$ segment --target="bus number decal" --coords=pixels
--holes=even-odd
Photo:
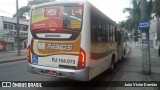
[[[62,50],[72,50],[73,46],[72,48],[72,45],[64,44],[48,44],[47,48],[49,49]]]
[[[58,8],[46,8],[45,11],[45,17],[52,17],[53,16],[58,17],[59,15]]]
[[[72,14],[73,16],[77,14],[78,15],[82,15],[82,9],[77,9],[79,10],[72,9]]]

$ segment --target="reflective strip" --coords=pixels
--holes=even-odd
[[[37,37],[42,38],[70,38],[71,36],[71,34],[66,34],[54,33],[39,33],[41,34],[37,34],[36,33]]]

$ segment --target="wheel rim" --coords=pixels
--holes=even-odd
[[[111,70],[113,70],[114,66],[112,62],[111,66]]]

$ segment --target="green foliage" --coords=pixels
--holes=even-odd
[[[53,1],[55,0],[29,0],[28,2],[28,6],[41,4],[44,3]]]
[[[18,10],[19,18],[25,18],[25,13],[26,15],[29,11],[31,9],[27,6],[24,6],[22,7]],[[17,14],[14,14],[13,17],[17,17]]]
[[[160,0],[155,0],[154,3],[153,10],[156,14],[156,15],[160,17]]]
[[[138,0],[132,0],[132,6],[133,4],[132,8],[125,8],[124,7],[123,12],[129,12],[130,16],[129,17],[126,21],[123,21],[126,23],[120,23],[123,24],[119,26],[126,26],[124,28],[128,30],[130,30],[134,29],[135,31],[136,39],[135,39],[137,42],[138,34],[138,29],[137,31],[138,27],[138,22],[140,19],[141,14],[140,7],[140,1]],[[126,25],[123,25],[124,24]]]
[[[137,30],[138,26],[138,21],[140,20],[141,14],[140,4],[140,0],[132,0],[132,6],[133,4],[132,8],[124,8],[123,11],[124,13],[127,12],[131,15],[128,17],[131,17],[126,20],[127,21],[122,21],[125,22],[126,25],[125,26],[129,26],[126,28],[130,29],[129,28],[131,29],[132,28],[136,30]],[[148,1],[150,2],[147,2],[147,15],[150,19],[151,13],[152,15],[153,9],[152,0]],[[121,22],[122,26],[124,26],[123,24],[125,24]],[[155,0],[158,1],[160,2],[160,0]],[[159,10],[160,13],[160,8]],[[160,7],[160,5],[158,6]]]
[[[122,28],[126,29],[127,30],[131,30],[132,26],[131,18],[128,18],[127,20],[119,22],[119,26]]]
[[[147,14],[148,18],[152,18],[151,15],[153,12],[153,3],[152,2],[154,1],[150,0],[147,4]]]
[[[32,5],[36,5],[48,2],[56,1],[54,0],[28,0],[28,2],[27,6],[22,6],[24,7],[19,8],[18,12],[19,16],[19,18],[25,18],[26,14],[28,14]],[[12,16],[14,17],[18,16],[17,15],[17,13]]]

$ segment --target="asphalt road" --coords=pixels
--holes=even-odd
[[[53,77],[42,75],[29,73],[27,70],[27,61],[25,60],[26,61],[22,60],[24,61],[19,61],[11,62],[0,64],[0,81],[73,81],[71,80],[65,79]],[[118,62],[118,65],[117,63],[114,71],[111,75],[108,71],[107,71],[103,73],[97,77],[92,80],[93,81],[113,81],[111,80],[115,79],[115,74],[116,76],[116,80],[118,81],[120,79],[121,75],[118,75],[118,77],[117,77],[117,73],[120,69],[123,64],[126,60],[125,60]],[[73,87],[75,88],[69,87],[51,87],[53,88],[49,87],[51,88],[23,88],[23,89],[23,90],[27,89],[26,90],[30,89],[31,90],[41,90],[45,89],[46,90],[80,90],[84,89],[93,90],[105,90],[108,88],[106,87],[100,87],[92,88],[94,87],[86,88],[79,88]],[[4,88],[0,88],[0,90],[21,90],[22,88]]]

